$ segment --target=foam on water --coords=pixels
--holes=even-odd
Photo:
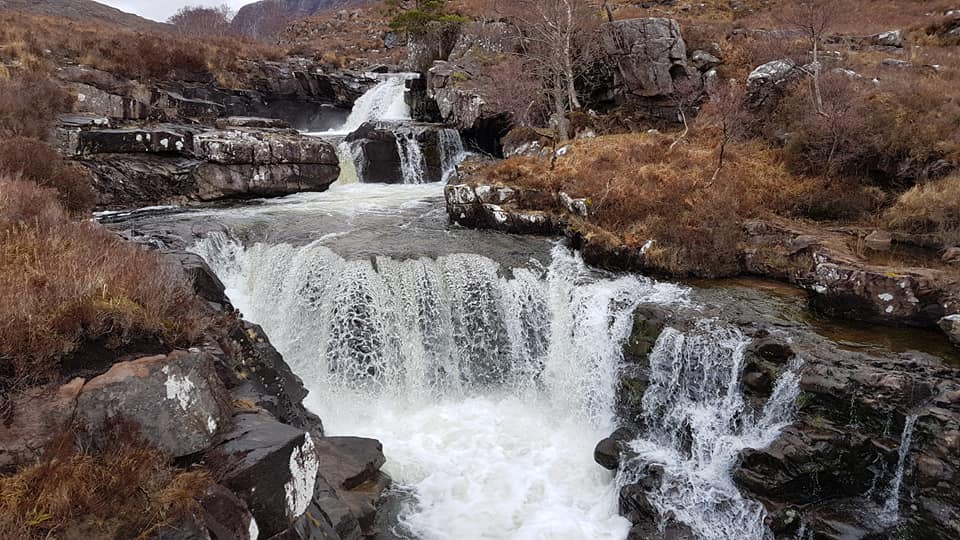
[[[686,290],[638,277],[610,278],[594,274],[576,255],[560,246],[554,249],[550,266],[504,269],[488,258],[466,254],[401,261],[381,257],[375,260],[345,260],[317,242],[303,247],[257,244],[244,248],[223,235],[214,235],[195,246],[227,284],[230,297],[246,316],[263,325],[278,348],[312,390],[307,402],[323,418],[329,433],[365,435],[382,440],[388,458],[387,469],[397,481],[414,489],[417,501],[401,512],[402,525],[421,539],[623,539],[630,523],[617,516],[615,481],[592,460],[593,445],[610,432],[621,343],[631,329],[633,309],[639,302],[684,303]]]

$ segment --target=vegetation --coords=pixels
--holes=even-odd
[[[467,21],[464,17],[450,13],[447,9],[447,0],[385,0],[384,4],[388,15],[392,18],[390,22],[391,28],[409,35],[421,35],[445,31],[451,27],[457,26]]]
[[[209,474],[201,470],[185,471],[172,467],[167,457],[122,431],[83,450],[67,435],[58,447],[50,449],[49,459],[23,468],[15,474],[0,477],[0,537],[26,540],[52,538],[146,538],[166,525],[177,525],[180,518],[200,512],[198,499],[213,482]]]
[[[910,233],[929,234],[935,235],[944,245],[960,245],[960,175],[955,175],[916,186],[904,193],[883,215],[888,227]]]

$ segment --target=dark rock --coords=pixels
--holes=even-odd
[[[620,464],[621,456],[626,449],[626,445],[635,438],[635,433],[626,428],[620,428],[614,432],[611,436],[600,441],[596,447],[594,453],[594,458],[597,463],[609,470],[617,470]]]
[[[181,352],[114,364],[110,370],[86,383],[77,399],[76,418],[92,436],[102,432],[112,421],[128,420],[147,441],[175,457],[191,455],[209,447],[223,430],[229,429],[231,420],[228,394],[215,370],[212,356],[204,353]]]
[[[198,187],[195,171],[203,161],[185,157],[164,157],[146,154],[100,154],[83,159],[80,163],[93,173],[98,205],[102,207],[132,207],[184,201],[197,193]]]
[[[206,453],[206,460],[218,481],[228,488],[247,504],[256,520],[261,536],[269,538],[290,528],[311,506],[319,466],[313,440],[308,433],[276,421],[266,413],[246,411],[234,415],[234,429],[224,434],[223,442]]]
[[[42,455],[49,445],[68,431],[76,410],[78,397],[86,381],[82,378],[77,378],[58,388],[34,388],[9,396],[4,404],[4,417],[0,425],[0,469],[11,469],[24,464],[32,462]]]
[[[77,155],[140,153],[176,154],[189,155],[193,147],[193,136],[195,131],[184,126],[172,126],[147,129],[99,129],[82,131],[79,136]]]
[[[216,540],[226,540],[230,539],[243,540],[257,540],[259,533],[259,528],[253,516],[243,501],[227,488],[219,484],[214,484],[204,493],[200,500],[204,525],[210,532],[212,538]]]
[[[376,478],[380,469],[386,460],[382,450],[382,445],[378,440],[354,437],[324,437],[316,440],[315,445],[320,456],[319,466],[321,474],[335,488],[349,490],[356,488]]]
[[[217,304],[227,311],[232,311],[232,306],[225,293],[225,287],[203,258],[195,253],[182,251],[171,251],[162,254],[166,263],[176,270],[180,271],[192,286],[195,293],[206,301]]]
[[[189,98],[177,92],[171,91],[159,91],[154,102],[154,108],[161,113],[162,118],[167,121],[190,120],[206,124],[212,124],[225,110],[224,105],[208,100]]]
[[[233,128],[258,128],[281,129],[288,129],[292,126],[286,120],[274,118],[247,117],[231,116],[232,117],[218,119],[215,123],[216,128],[222,130]]]
[[[351,144],[357,156],[358,163],[357,168],[360,181],[364,183],[401,183],[405,181],[400,153],[402,146],[405,153],[408,145],[416,145],[422,157],[422,176],[419,180],[425,183],[441,181],[443,174],[443,161],[438,129],[424,126],[418,126],[400,129],[394,126],[384,124],[366,123],[348,136],[345,141]]]

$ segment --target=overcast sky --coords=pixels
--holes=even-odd
[[[165,21],[179,9],[188,5],[198,5],[217,6],[225,4],[229,5],[234,11],[243,5],[252,2],[252,0],[96,0],[102,3],[115,7],[119,9],[161,22]]]

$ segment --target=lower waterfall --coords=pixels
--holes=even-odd
[[[621,343],[631,330],[633,310],[639,302],[677,303],[685,301],[686,289],[633,276],[616,278],[595,275],[574,253],[556,246],[549,266],[505,269],[486,257],[465,254],[414,260],[346,260],[317,243],[301,247],[259,244],[244,247],[222,235],[213,235],[195,246],[227,284],[230,297],[246,317],[263,325],[275,344],[312,391],[307,404],[322,416],[329,433],[371,436],[382,440],[388,458],[387,469],[397,482],[413,490],[416,499],[401,512],[401,525],[410,536],[425,539],[625,539],[630,523],[617,515],[616,486],[612,475],[592,462],[593,446],[612,429],[615,386],[621,358]]]

